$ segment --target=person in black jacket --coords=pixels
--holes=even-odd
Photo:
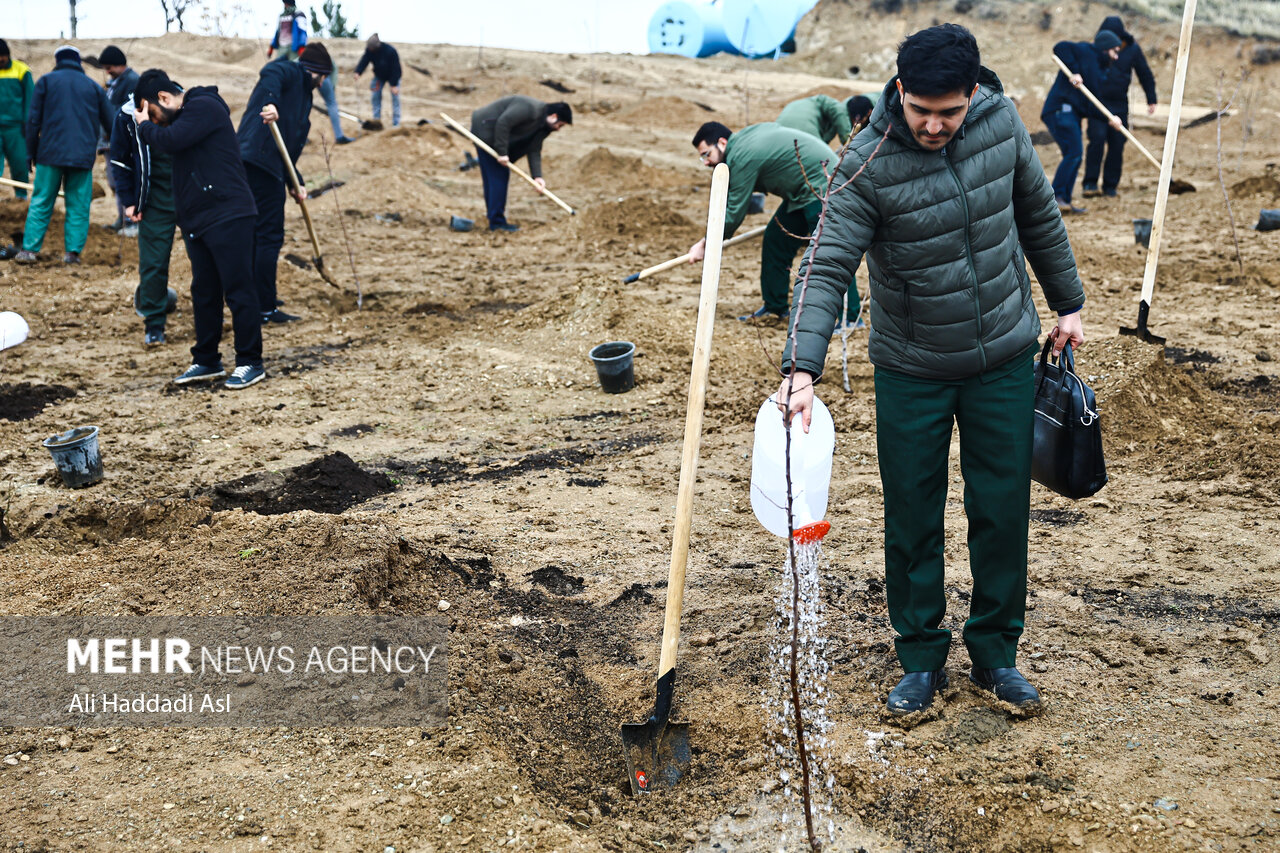
[[[134,308],[144,321],[144,344],[149,347],[164,344],[168,300],[169,268],[175,229],[177,223],[172,190],[172,157],[142,142],[133,115],[135,108],[131,97],[118,112],[112,129],[108,167],[115,172],[115,190],[122,206],[126,226],[136,229],[139,254],[139,284],[135,292]]]
[[[354,70],[354,75],[357,81],[365,69],[372,63],[373,67],[373,79],[370,85],[373,120],[380,121],[382,102],[382,90],[384,85],[390,85],[393,115],[392,122],[393,127],[398,127],[401,119],[400,92],[400,83],[402,71],[398,53],[391,45],[381,42],[376,32],[368,39],[365,51]]]
[[[106,84],[106,92],[108,101],[117,119],[120,109],[131,101],[133,92],[138,80],[138,74],[128,66],[126,56],[120,48],[110,44],[98,57],[98,62],[109,78]],[[137,228],[125,220],[124,207],[117,188],[115,171],[111,165],[109,152],[112,129],[108,129],[99,140],[98,151],[106,155],[107,161],[105,170],[108,186],[116,196],[117,216],[116,222],[106,228],[115,231],[124,230],[125,236],[136,236]]]
[[[1061,41],[1052,50],[1072,72],[1069,76],[1060,71],[1049,92],[1041,112],[1041,117],[1060,149],[1062,158],[1053,178],[1052,184],[1059,209],[1063,214],[1082,214],[1087,211],[1071,203],[1074,185],[1083,157],[1082,121],[1087,117],[1102,117],[1100,113],[1079,89],[1083,86],[1093,92],[1099,87],[1102,75],[1102,61],[1115,61],[1120,49],[1120,40],[1114,33],[1103,31],[1098,33],[1092,43]],[[1117,118],[1114,123],[1117,130],[1120,124]]]
[[[25,223],[22,251],[15,256],[16,263],[29,264],[37,261],[60,187],[65,190],[64,264],[78,264],[88,235],[90,204],[92,200],[92,173],[100,130],[109,130],[113,117],[104,90],[84,73],[78,48],[65,44],[55,52],[56,67],[54,71],[41,77],[35,84],[26,124],[26,145],[29,158],[37,165],[32,196]]]
[[[1125,30],[1120,16],[1108,16],[1099,30],[1113,32],[1122,42],[1117,58],[1105,67],[1098,89],[1093,94],[1128,127],[1129,100],[1128,93],[1135,72],[1146,96],[1148,116],[1154,113],[1157,100],[1155,80],[1142,50],[1131,33]],[[1122,132],[1110,126],[1100,118],[1090,117],[1087,127],[1088,143],[1085,154],[1085,168],[1082,186],[1084,197],[1099,196],[1098,179],[1101,172],[1102,182],[1101,195],[1116,197],[1123,166],[1123,151],[1126,139]]]
[[[196,337],[191,366],[172,381],[176,384],[215,380],[226,375],[219,351],[222,329],[224,299],[231,312],[235,340],[236,368],[224,384],[228,389],[242,389],[263,379],[261,320],[257,295],[253,288],[251,255],[245,249],[252,244],[256,207],[247,181],[229,108],[215,87],[195,87],[184,91],[159,68],[144,72],[135,91],[136,119],[139,139],[153,150],[172,156],[174,205],[192,267],[191,293]]]
[[[252,249],[254,286],[258,295],[262,323],[283,323],[301,319],[279,310],[277,300],[277,265],[284,238],[284,206],[288,183],[287,170],[269,125],[274,123],[281,133],[291,161],[296,164],[309,134],[313,90],[332,69],[332,61],[323,43],[306,44],[298,63],[274,61],[261,68],[258,82],[251,94],[237,131],[240,153],[257,210]],[[300,176],[298,193],[288,190],[300,203],[307,195]]]

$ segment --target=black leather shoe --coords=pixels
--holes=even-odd
[[[889,712],[898,715],[905,715],[926,709],[931,706],[935,693],[948,686],[950,682],[944,668],[934,671],[906,673],[889,695],[887,705]]]
[[[982,669],[975,667],[970,672],[970,680],[981,689],[993,692],[997,699],[1008,703],[1021,710],[1030,711],[1040,710],[1041,698],[1038,692],[1016,668],[1012,667],[989,669]]]

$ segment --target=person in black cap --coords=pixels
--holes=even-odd
[[[1058,208],[1063,214],[1084,214],[1086,210],[1072,204],[1073,187],[1084,155],[1082,122],[1086,117],[1102,119],[1102,115],[1079,89],[1083,86],[1096,93],[1102,81],[1104,59],[1114,63],[1119,54],[1122,41],[1112,32],[1104,30],[1098,33],[1092,43],[1061,41],[1053,47],[1054,52],[1072,72],[1069,76],[1059,72],[1042,108],[1041,117],[1062,152],[1062,157],[1052,182]],[[1111,123],[1117,131],[1122,126],[1118,118]]]
[[[1094,92],[1101,102],[1127,126],[1129,113],[1129,88],[1135,72],[1146,97],[1148,115],[1153,114],[1158,101],[1155,80],[1142,50],[1131,33],[1125,30],[1120,16],[1110,16],[1105,18],[1100,30],[1109,30],[1121,39],[1121,47],[1117,59],[1105,67],[1100,88]],[[1087,128],[1088,144],[1086,148],[1084,176],[1082,182],[1083,196],[1088,197],[1102,195],[1113,197],[1118,196],[1118,187],[1123,167],[1123,155],[1126,139],[1124,134],[1100,119],[1090,117]],[[1102,178],[1101,192],[1098,186],[1099,174]]]
[[[224,300],[231,313],[235,340],[236,368],[224,384],[228,389],[242,389],[263,380],[261,318],[253,285],[251,255],[244,249],[252,244],[254,222],[257,212],[247,180],[229,108],[214,86],[181,89],[160,69],[149,69],[141,75],[135,94],[135,119],[140,140],[154,150],[171,155],[174,204],[192,268],[191,294],[196,338],[190,367],[172,381],[178,385],[226,377],[219,350],[222,330]]]
[[[96,59],[108,76],[106,86],[107,98],[112,108],[113,117],[130,100],[138,80],[138,74],[128,66],[126,56],[120,48],[114,45],[108,45]],[[97,152],[107,157],[106,176],[108,185],[116,196],[117,216],[115,223],[106,227],[110,230],[126,229],[125,236],[136,236],[137,228],[129,223],[124,216],[124,205],[118,192],[115,172],[110,162],[109,151],[111,130],[109,129],[100,136]]]
[[[257,210],[252,245],[253,282],[258,296],[262,323],[287,323],[301,318],[280,310],[277,304],[277,264],[284,237],[284,210],[288,172],[269,126],[274,123],[279,128],[291,161],[296,165],[309,133],[313,90],[332,69],[332,61],[323,43],[315,42],[306,45],[297,63],[273,61],[264,66],[241,119],[237,133],[240,152]],[[299,203],[307,197],[299,175],[299,191],[288,190]]]
[[[540,188],[546,187],[541,174],[541,147],[548,134],[572,123],[572,108],[565,102],[547,104],[527,96],[509,95],[475,111],[471,115],[471,132],[499,154],[497,160],[478,146],[477,152],[490,231],[516,232],[519,226],[506,222],[505,211],[510,164],[527,155],[529,173]]]

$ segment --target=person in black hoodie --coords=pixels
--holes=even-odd
[[[1128,93],[1133,74],[1137,75],[1146,97],[1148,115],[1153,114],[1158,100],[1154,76],[1145,58],[1144,53],[1132,34],[1125,30],[1121,18],[1117,16],[1108,16],[1098,31],[1111,31],[1122,41],[1118,57],[1105,67],[1098,88],[1093,94],[1128,127],[1129,101]],[[1087,197],[1101,195],[1116,197],[1123,166],[1123,151],[1126,139],[1122,132],[1110,126],[1100,118],[1090,117],[1087,127],[1087,145],[1085,155],[1085,167],[1082,185],[1083,195]],[[1099,192],[1098,181],[1101,172],[1102,186]]]
[[[135,119],[140,140],[152,149],[172,156],[174,205],[192,267],[191,291],[196,340],[192,350],[192,365],[172,381],[176,384],[215,380],[226,375],[219,351],[222,329],[224,300],[231,312],[235,340],[236,368],[224,384],[228,389],[242,389],[263,379],[261,318],[253,285],[251,256],[244,249],[252,244],[254,219],[258,213],[248,184],[229,108],[214,86],[181,89],[160,69],[150,69],[142,74],[135,92]]]
[[[115,191],[122,207],[126,225],[137,229],[139,257],[139,284],[135,294],[135,311],[145,320],[144,345],[149,346],[163,345],[168,303],[169,267],[175,228],[177,224],[172,191],[172,157],[155,150],[141,141],[133,114],[135,108],[131,97],[118,112],[112,129],[108,165],[115,174]]]
[[[273,61],[264,66],[248,102],[237,131],[240,153],[257,210],[253,239],[253,279],[258,297],[262,323],[283,323],[301,319],[279,310],[277,300],[277,265],[284,238],[284,212],[287,183],[286,168],[269,125],[275,123],[281,133],[291,161],[295,166],[309,135],[313,91],[332,70],[333,63],[324,45],[316,42],[305,45],[297,63]],[[307,195],[299,175],[299,191],[288,190],[300,203]]]

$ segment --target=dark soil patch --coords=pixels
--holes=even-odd
[[[654,596],[646,590],[642,584],[638,583],[633,583],[614,599],[608,606],[615,606],[633,602],[643,604],[651,604],[654,600]]]
[[[507,480],[517,476],[549,470],[573,469],[596,457],[615,455],[661,441],[663,436],[652,434],[644,434],[545,451],[537,451],[513,458],[493,458],[482,460],[473,466],[451,460],[435,459],[420,463],[392,460],[385,462],[384,467],[397,471],[402,471],[432,485],[466,481]]]
[[[944,739],[952,744],[976,745],[984,743],[1001,736],[1011,729],[1011,725],[1004,714],[990,708],[978,707],[960,714],[944,735]]]
[[[584,591],[585,583],[583,578],[568,575],[557,566],[550,565],[535,570],[528,575],[529,579],[534,583],[557,595],[575,595]]]
[[[29,419],[40,413],[48,406],[76,395],[76,391],[68,387],[60,385],[40,385],[28,382],[20,383],[0,383],[0,417],[10,421],[20,421]]]
[[[1030,511],[1030,517],[1032,521],[1056,527],[1062,527],[1073,526],[1085,520],[1085,516],[1082,512],[1058,509],[1036,509]]]
[[[527,307],[532,303],[498,301],[487,301],[478,303],[472,306],[471,310],[476,312],[489,313],[515,312]]]
[[[304,258],[294,253],[288,253],[284,255],[284,260],[301,269],[308,270],[312,268],[312,264]]]
[[[432,315],[443,316],[450,319],[457,320],[457,316],[450,307],[441,303],[428,301],[413,306],[405,310],[405,315]]]
[[[576,421],[584,421],[624,417],[628,413],[621,411],[600,411],[591,413],[570,416],[566,419]]]
[[[1100,609],[1113,610],[1122,615],[1164,619],[1177,618],[1198,622],[1211,619],[1216,622],[1234,623],[1237,619],[1244,618],[1260,623],[1280,624],[1280,605],[1222,598],[1209,595],[1195,595],[1168,589],[1143,590],[1095,589],[1080,587],[1071,594],[1080,596],[1086,603]]]
[[[573,477],[568,480],[569,486],[577,486],[591,488],[595,488],[603,485],[606,481],[600,478],[577,477]]]
[[[215,510],[240,508],[266,515],[281,514],[306,509],[318,512],[335,514],[375,496],[395,490],[392,481],[385,474],[365,471],[344,453],[336,452],[284,472],[259,473],[215,485],[210,492]]]
[[[1209,352],[1197,349],[1172,346],[1166,346],[1165,351],[1166,358],[1175,364],[1183,364],[1187,363],[1198,364],[1215,364],[1221,362],[1221,358]]]
[[[332,431],[329,436],[338,437],[360,437],[372,433],[376,430],[376,425],[361,423],[347,427]]]

